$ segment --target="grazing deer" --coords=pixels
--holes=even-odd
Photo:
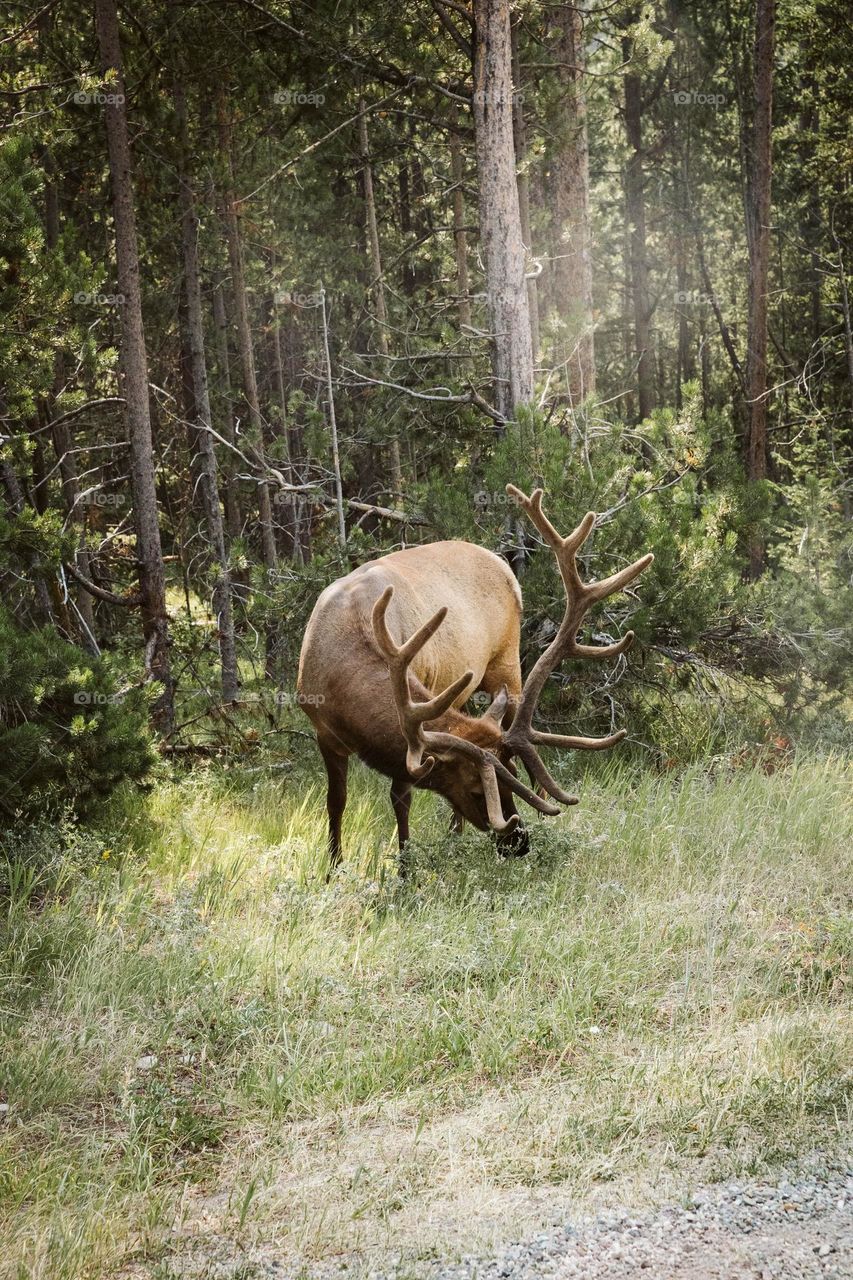
[[[495,831],[504,852],[526,852],[527,837],[512,800],[515,795],[542,814],[555,815],[578,800],[559,787],[539,755],[539,746],[601,750],[624,739],[625,729],[600,739],[546,733],[532,727],[536,704],[549,675],[568,657],[601,658],[624,653],[634,640],[630,631],[618,642],[602,646],[578,644],[577,633],[588,608],[629,585],[653,560],[651,553],[599,583],[582,583],[575,556],[594,526],[595,513],[588,513],[571,535],[562,538],[544,514],[540,488],[528,497],[511,484],[506,491],[520,504],[555,555],[566,593],[566,609],[558,631],[522,685],[519,648],[522,603],[519,587],[506,563],[487,549],[457,540],[404,549],[363,565],[322,591],[303,638],[298,679],[299,701],[315,727],[328,778],[329,849],[332,868],[341,860],[341,820],[346,802],[348,759],[352,753],[389,778],[401,853],[409,837],[408,819],[413,785],[438,792],[450,802],[457,830],[468,820],[478,829]],[[477,718],[460,709],[476,690],[493,695],[492,704]],[[518,778],[513,760],[519,759],[540,791],[534,791]]]

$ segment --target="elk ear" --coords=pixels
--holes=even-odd
[[[507,709],[509,700],[507,686],[504,684],[481,718],[493,720],[500,726]]]

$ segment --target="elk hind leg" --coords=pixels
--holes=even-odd
[[[320,742],[319,746],[327,773],[327,810],[329,822],[328,846],[329,850],[329,875],[341,862],[341,833],[342,819],[347,799],[348,756],[334,750],[327,744]]]

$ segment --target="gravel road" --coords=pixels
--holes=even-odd
[[[853,1167],[814,1174],[792,1174],[775,1181],[734,1182],[699,1190],[680,1204],[641,1213],[611,1210],[509,1246],[495,1259],[466,1258],[454,1266],[438,1264],[430,1271],[431,1280],[584,1280],[621,1280],[638,1277],[665,1280],[853,1280]]]

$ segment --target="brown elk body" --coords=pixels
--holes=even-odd
[[[570,537],[562,539],[541,511],[541,491],[529,498],[508,486],[557,556],[567,595],[566,613],[557,634],[522,686],[519,647],[522,602],[519,586],[505,562],[480,546],[460,541],[445,541],[396,552],[364,565],[326,588],[317,601],[303,639],[298,678],[299,702],[314,725],[328,777],[327,801],[331,863],[336,866],[341,854],[341,821],[346,802],[348,761],[352,753],[389,778],[401,852],[407,840],[412,786],[438,791],[450,802],[457,828],[466,820],[481,830],[494,830],[506,851],[525,852],[527,834],[520,828],[513,797],[518,795],[541,813],[555,814],[561,811],[542,791],[564,804],[576,802],[551,777],[538,755],[537,744],[599,749],[622,739],[624,731],[599,740],[543,734],[531,726],[535,704],[550,673],[567,656],[588,657],[622,652],[631,644],[632,632],[613,646],[578,646],[575,635],[590,604],[626,586],[653,559],[649,555],[602,583],[583,585],[576,570],[575,553],[595,522],[590,513]],[[486,713],[475,718],[460,709],[477,690],[494,698]],[[541,791],[533,791],[517,778],[513,758],[520,758]]]

